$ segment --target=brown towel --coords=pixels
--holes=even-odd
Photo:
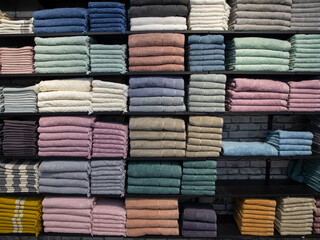
[[[186,142],[184,141],[162,141],[158,140],[154,141],[133,140],[131,140],[130,143],[130,147],[133,149],[185,149],[186,147]]]
[[[137,237],[147,235],[177,235],[175,236],[179,235],[179,229],[178,227],[176,228],[132,228],[126,229],[126,235],[130,237]]]
[[[171,131],[184,132],[185,130],[185,123],[183,119],[174,118],[166,117],[131,117],[129,123],[129,127],[130,131],[133,130],[141,130],[162,131]]]
[[[201,139],[193,138],[188,138],[188,145],[205,146],[217,147],[221,147],[222,143],[222,141],[220,140]]]
[[[139,131],[131,130],[130,133],[130,139],[133,140],[186,140],[186,132],[175,132],[151,131]]]
[[[204,116],[193,116],[189,118],[189,124],[194,126],[211,127],[218,128],[222,128],[223,126],[223,118],[218,117]]]
[[[132,66],[149,66],[160,65],[173,64],[184,65],[184,57],[180,56],[156,56],[148,57],[147,55],[144,57],[130,57],[129,60],[129,65]]]
[[[126,227],[129,228],[178,228],[179,226],[179,225],[177,220],[161,220],[153,219],[155,220],[147,219],[127,219],[126,223]]]
[[[130,47],[129,50],[129,56],[131,57],[135,57],[154,56],[170,56],[168,55],[175,56],[179,56],[184,57],[185,53],[185,52],[184,48],[178,47],[160,47],[158,46],[154,47],[150,46],[152,47]]]
[[[179,219],[179,213],[178,209],[170,210],[155,210],[135,209],[127,209],[127,219],[153,219],[174,220]]]
[[[157,210],[166,209],[164,210],[177,209],[178,207],[178,200],[176,199],[168,199],[164,198],[158,199],[148,198],[150,199],[144,198],[126,198],[125,202],[126,206],[126,209],[150,209]]]
[[[128,44],[130,48],[133,47],[138,47],[157,46],[171,46],[184,48],[185,40],[185,35],[183,34],[163,33],[151,33],[149,34],[138,34],[130,35],[128,40]]]
[[[165,64],[167,65],[162,65],[144,66],[131,66],[129,67],[129,71],[148,71],[152,72],[157,71],[184,71],[185,69],[184,65],[172,64]]]
[[[185,157],[185,150],[179,149],[131,149],[130,152],[130,156],[133,157]]]
[[[213,133],[222,134],[222,128],[220,127],[221,128],[207,127],[200,127],[189,125],[188,126],[188,132],[206,133]]]
[[[222,139],[222,135],[220,134],[202,133],[189,132],[188,134],[188,138],[192,138],[205,139],[216,140],[220,140]]]

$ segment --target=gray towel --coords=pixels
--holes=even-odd
[[[182,112],[186,111],[186,109],[185,105],[179,106],[154,106],[151,105],[147,106],[129,106],[129,111],[134,112]]]
[[[184,98],[182,97],[133,97],[131,98],[130,99],[130,105],[133,106],[137,106],[154,105],[173,106],[183,105],[184,103]]]

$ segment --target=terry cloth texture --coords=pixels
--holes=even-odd
[[[198,35],[192,35],[188,37],[189,66],[189,70],[192,71],[204,72],[205,71],[225,71],[225,52],[224,54],[225,47],[224,40],[224,36],[220,35],[206,35],[202,36]]]
[[[92,130],[95,121],[95,117],[61,116],[57,116],[51,117],[41,117],[39,120],[39,126],[38,130],[39,134],[39,138],[38,142],[39,148],[39,156],[44,157],[54,156],[69,157],[84,157],[91,158],[92,140]]]
[[[1,221],[0,225],[2,234],[18,233],[29,234],[35,234],[37,237],[42,230],[42,222],[41,218],[42,208],[42,197],[30,197],[2,196],[0,199],[0,203]]]
[[[188,24],[189,30],[228,30],[228,22],[230,11],[230,7],[225,0],[210,0],[212,1],[204,0],[190,0],[190,13],[188,19]]]
[[[33,18],[26,20],[19,20],[7,19],[1,18],[0,21],[0,33],[3,34],[26,34],[33,33]]]
[[[214,210],[212,205],[208,204],[194,203],[186,203],[183,208],[182,223],[182,236],[191,238],[195,237],[200,238],[213,238],[217,236],[217,216]]]
[[[274,226],[276,206],[276,200],[260,199],[247,199],[239,198],[235,200],[234,211],[233,215],[237,225],[242,235],[268,236],[274,236]]]
[[[149,77],[131,77],[129,82],[130,88],[129,90],[130,104],[129,110],[132,112],[183,112],[187,110],[184,103],[184,80],[182,77],[168,76],[151,76]]]
[[[231,40],[226,42],[227,49],[226,58],[226,70],[243,71],[289,71],[289,53],[291,46],[290,42],[285,40],[281,40],[269,38],[251,37],[244,37],[240,38],[234,38]]]
[[[278,156],[278,150],[273,146],[271,144],[258,142],[245,142],[227,141],[223,141],[222,144],[222,154],[225,156]]]
[[[33,14],[34,22],[33,20],[34,30],[35,34],[46,33],[60,33],[75,32],[79,33],[86,34],[88,29],[88,14],[86,9],[82,8],[58,8],[54,9],[51,9],[36,11]]]
[[[273,112],[282,111],[287,111],[287,103],[289,91],[289,87],[287,83],[283,82],[266,79],[257,79],[239,78],[235,78],[228,81],[227,85],[226,104],[226,111],[238,111],[236,112],[244,111],[262,111],[266,112],[269,111]]]
[[[312,143],[313,135],[311,132],[302,132],[287,131],[277,130],[275,131],[268,131],[267,137],[265,142],[275,147],[278,151],[279,156],[297,156],[312,155],[311,147]],[[302,143],[301,140],[305,140]]]
[[[185,157],[186,143],[186,138],[185,123],[183,119],[166,117],[131,117],[129,122],[130,138],[130,156],[133,157]]]
[[[0,74],[31,74],[35,72],[34,67],[34,47],[28,46],[24,46],[26,47],[16,48],[12,48],[4,47],[0,48],[0,68],[1,66]]]
[[[126,230],[128,237],[137,237],[147,235],[179,236],[179,225],[178,221],[179,217],[178,199],[167,199],[163,198],[159,199],[131,198],[126,198],[125,202],[126,204],[127,215]]]
[[[127,192],[130,194],[180,194],[180,185],[181,181],[182,171],[180,163],[176,162],[156,161],[149,162],[147,161],[138,161],[136,162],[129,162],[128,167],[128,181]]]
[[[36,73],[89,73],[90,68],[89,47],[92,42],[91,38],[87,36],[76,36],[72,37],[66,37],[44,38],[36,37],[35,40],[36,45],[35,48],[35,64],[34,64]]]
[[[0,184],[0,192],[3,193],[35,193],[39,192],[39,162],[32,160],[0,160],[0,173],[1,177]]]
[[[316,209],[316,202],[314,198],[292,198],[289,197],[285,198],[281,198],[277,200],[277,206],[275,223],[275,227],[278,232],[282,235],[308,235],[312,233],[313,219],[313,213]]]
[[[315,0],[302,1],[300,0],[292,0],[292,5],[291,26],[291,30],[310,31],[316,31],[320,30],[320,25],[319,16],[320,18],[319,10],[320,4],[319,6],[319,1]]]
[[[132,71],[185,71],[184,62],[184,49],[185,37],[183,34],[165,33],[154,33],[152,34],[134,34],[129,36],[128,44],[129,48],[129,70]]]

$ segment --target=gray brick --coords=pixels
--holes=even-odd
[[[220,215],[232,215],[233,211],[217,211],[217,214]],[[227,240],[232,240],[230,239],[224,239]]]
[[[229,179],[229,177],[228,179],[229,175],[220,175],[218,172],[218,177],[216,177],[220,180],[225,180]]]
[[[299,119],[298,116],[290,115],[286,116],[282,115],[275,115],[273,118],[273,122],[279,123],[283,123],[294,122],[298,120]]]
[[[263,173],[263,169],[255,168],[244,168],[240,169],[239,173],[242,175],[259,175]]]
[[[227,173],[230,175],[235,175],[239,173],[239,169],[235,168],[229,168],[231,169],[227,169]]]
[[[242,138],[241,137],[240,142],[262,142],[264,139],[265,138],[261,139],[263,138]]]
[[[250,137],[252,137],[265,138],[267,135],[267,131],[250,131],[249,134]]]
[[[239,125],[237,124],[224,124],[223,131],[238,131],[239,129]]]
[[[227,167],[234,167],[238,168],[249,167],[250,163],[251,162],[245,161],[227,161],[226,164]]]
[[[226,204],[226,209],[229,210],[233,210],[233,205],[235,204]]]
[[[266,161],[251,161],[250,163],[250,167],[264,168],[266,165]]]
[[[263,174],[262,174],[258,176],[249,176],[249,179],[252,180],[261,180],[265,179],[265,175]]]
[[[281,174],[283,175],[287,175],[288,173],[288,169],[287,168],[283,168],[282,170],[281,168]]]
[[[226,205],[224,204],[213,204],[214,209],[220,211],[226,210]]]
[[[249,179],[249,176],[245,175],[229,175],[228,179],[233,180],[245,180]]]
[[[220,168],[226,167],[226,165],[227,161],[217,161],[217,167]]]
[[[62,240],[79,240],[79,237],[67,236],[62,236]]]
[[[63,237],[57,236],[42,236],[42,240],[61,240],[62,238]]]
[[[281,175],[281,169],[279,168],[271,168],[270,170],[270,174],[275,175]]]
[[[242,138],[246,138],[250,137],[250,132],[248,131],[238,131],[236,132],[230,132],[229,134],[229,138],[236,138],[240,139]]]
[[[251,122],[266,123],[268,122],[268,116],[252,116],[251,118]]]
[[[249,123],[250,121],[250,116],[233,116],[231,120],[233,123]]]
[[[260,124],[260,130],[268,131],[266,130],[268,130],[268,125],[266,124]]]
[[[209,204],[214,203],[214,199],[211,197],[201,197],[199,200],[200,203],[211,203]]]
[[[223,140],[224,139],[228,139],[229,137],[229,133],[227,132],[223,132],[222,135]]]
[[[33,13],[33,11],[17,11],[16,14],[16,18],[28,19],[32,17]]]
[[[222,175],[227,175],[228,173],[228,169],[226,168],[218,168],[217,171],[219,176]]]
[[[240,131],[241,130],[260,130],[260,124],[244,123],[246,124],[239,124],[238,126]]]
[[[285,175],[271,175],[270,178],[273,179],[280,179],[278,180],[287,179],[289,178]]]
[[[271,168],[276,168],[283,167],[281,168],[287,167],[289,161],[287,160],[282,160],[278,161],[272,161],[271,164]]]
[[[223,119],[224,123],[231,123],[231,121],[232,117],[230,116],[224,116]]]

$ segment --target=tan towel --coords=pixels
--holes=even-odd
[[[180,56],[184,57],[185,53],[185,52],[184,48],[180,47],[160,47],[158,46],[154,47],[150,46],[152,47],[130,47],[129,50],[129,54],[130,58],[133,57],[153,56],[167,56],[171,55],[176,56]]]
[[[130,144],[131,149],[185,149],[186,147],[186,142],[184,141],[177,141],[171,140],[164,141],[158,140],[152,141],[136,140],[132,140],[131,139]]]
[[[159,210],[163,209],[168,210],[177,209],[178,207],[178,200],[176,199],[171,199],[165,198],[161,199],[145,198],[126,198],[125,202],[126,206],[126,209],[148,209]]]
[[[129,36],[128,41],[129,48],[134,47],[139,47],[158,46],[170,46],[179,47],[183,48],[185,43],[185,35],[183,34],[163,33],[150,33],[148,34],[134,34]]]
[[[193,116],[189,118],[189,124],[193,125],[194,126],[208,127],[219,128],[219,127],[222,128],[223,126],[223,118],[219,117],[203,116]]]
[[[129,123],[129,129],[132,130],[141,130],[162,131],[171,131],[184,132],[185,130],[185,123],[183,119],[174,118],[166,117],[131,117]]]
[[[203,139],[216,140],[220,140],[222,139],[222,135],[221,134],[207,133],[203,133],[189,132],[188,134],[188,138],[194,138]]]
[[[202,151],[206,151],[221,152],[221,147],[217,147],[205,146],[200,146],[188,144],[187,147],[187,151],[195,152]]]
[[[314,198],[298,198],[288,197],[286,198],[282,198],[277,200],[278,204],[284,204],[301,203],[311,203],[315,204],[316,202]]]
[[[179,213],[178,209],[168,210],[155,210],[137,209],[127,209],[127,219],[159,219],[166,220],[170,219],[171,220],[175,220],[179,219]]]
[[[130,156],[133,157],[185,157],[186,151],[181,149],[130,149]]]
[[[220,153],[218,152],[209,151],[209,152],[207,151],[203,151],[199,152],[201,151],[194,152],[186,151],[186,157],[219,157],[220,155]]]
[[[131,130],[129,135],[131,140],[186,140],[186,132],[173,132],[165,131],[167,132],[159,131],[139,131]]]
[[[220,140],[201,139],[193,138],[188,138],[188,145],[193,145],[204,146],[208,146],[221,147],[222,143],[222,141]]]
[[[126,229],[126,235],[130,237],[137,237],[147,235],[166,235],[164,236],[175,235],[175,236],[179,235],[179,229],[178,227],[176,228],[132,228]]]
[[[127,219],[126,224],[126,228],[178,228],[179,226],[178,221],[176,220],[169,220],[147,219]]]
[[[213,133],[222,134],[222,128],[220,127],[221,128],[207,127],[200,127],[196,126],[188,125],[188,132],[206,133]]]

